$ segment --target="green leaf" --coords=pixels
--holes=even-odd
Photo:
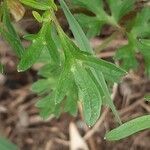
[[[146,7],[142,9],[141,12],[138,13],[135,19],[132,30],[131,29],[131,33],[136,39],[137,37],[140,38],[150,37],[150,32],[149,28],[150,24],[149,19],[150,21],[150,8],[148,7]]]
[[[86,36],[81,28],[79,24],[75,19],[71,13],[67,6],[63,0],[61,0],[60,3],[63,10],[67,19],[71,29],[76,40],[81,50],[86,51],[92,53],[93,53],[92,49],[87,38],[86,37]]]
[[[102,0],[91,0],[93,1],[89,0],[72,0],[74,4],[76,4],[80,5],[80,6],[88,9],[93,12],[97,14],[98,13],[100,13],[100,11],[103,7],[103,3]]]
[[[61,74],[60,75],[57,85],[56,89],[55,90],[55,103],[58,104],[62,101],[67,94],[67,93],[70,89],[72,85],[72,73],[70,71],[70,66],[69,64],[65,64],[64,68]]]
[[[36,11],[32,11],[32,13],[34,17],[37,21],[41,23],[43,20],[42,16]]]
[[[41,54],[45,54],[43,52],[47,50],[48,50],[49,54],[50,54],[51,60],[52,61],[59,64],[60,60],[58,50],[57,52],[57,47],[56,47],[54,42],[51,36],[51,28],[52,26],[51,22],[45,22],[42,27],[38,34],[36,35],[29,35],[25,38],[32,40],[32,44],[27,48],[25,53],[22,58],[18,66],[18,71],[24,71],[28,69],[40,58]],[[46,56],[48,56],[47,54],[46,52]]]
[[[61,0],[61,7],[62,7],[64,11],[68,21],[71,29],[74,35],[75,39],[76,40],[78,45],[80,49],[86,52],[89,52],[93,54],[94,53],[89,43],[89,42],[80,26],[75,19],[69,10],[67,6],[63,0]],[[104,80],[101,84],[102,89],[104,85],[105,88],[104,93],[106,96],[107,94],[109,98],[107,100],[107,104],[109,105],[113,112],[117,119],[118,117],[119,119],[116,120],[120,120],[118,113],[117,112],[110,97],[110,95],[108,91],[107,85],[106,84]],[[96,70],[95,69],[93,73],[96,79],[97,79],[100,84],[101,80],[102,79],[98,80],[99,78],[99,72]],[[104,74],[101,74],[102,78],[104,78],[103,75]]]
[[[36,9],[43,10],[49,10],[54,6],[50,5],[49,5],[48,1],[46,2],[47,1],[39,2],[35,0],[20,0],[20,2],[28,6],[32,7]],[[51,1],[52,1],[53,0],[51,0]]]
[[[48,23],[44,26],[46,26],[45,29],[46,27],[45,37],[44,35],[45,39],[45,42],[50,55],[53,62],[59,64],[60,64],[60,58],[57,47],[53,39],[52,34],[52,24],[50,23]]]
[[[117,0],[115,4],[114,1],[115,0],[107,0],[110,8],[111,10],[111,14],[115,19],[117,22],[125,15],[129,12],[134,8],[134,4],[136,0]]]
[[[150,47],[150,39],[140,39],[140,43],[143,45],[148,46]]]
[[[86,36],[89,38],[91,38],[95,36],[95,35],[99,35],[100,34],[100,30],[101,30],[103,24],[101,23],[97,17],[89,16],[88,16],[84,14],[79,14],[75,15],[75,17],[78,21],[79,23],[82,27],[86,33]]]
[[[64,103],[64,111],[69,113],[74,116],[78,115],[77,114],[78,108],[77,110],[78,106],[77,108],[78,95],[78,91],[76,86],[75,83],[69,91],[67,95],[67,97]]]
[[[51,95],[49,95],[41,99],[36,103],[36,107],[40,109],[40,116],[45,119],[47,119],[52,113],[53,115],[53,113],[55,109],[55,104],[53,94]]]
[[[37,34],[27,34],[22,37],[26,40],[32,41],[37,38],[38,38],[39,35]]]
[[[3,150],[18,150],[17,146],[12,143],[7,139],[2,137],[0,137],[0,149]]]
[[[42,51],[45,47],[45,45],[43,41],[43,38],[39,36],[38,38],[34,39],[32,43],[26,50],[26,51],[23,56],[20,62],[19,63],[18,67],[18,71],[21,72],[26,70],[30,68],[38,59],[39,58]]]
[[[147,94],[143,97],[147,100],[146,101],[150,102],[150,94]]]
[[[99,59],[95,57],[89,56],[81,55],[79,56],[81,60],[85,61],[86,64],[92,67],[96,70],[98,70],[102,72],[105,77],[105,74],[107,78],[111,80],[117,82],[120,78],[126,74],[126,72],[120,68],[113,64],[108,62],[101,59]]]
[[[22,57],[23,53],[24,53],[24,49],[22,45],[21,41],[14,28],[11,23],[10,18],[10,17],[7,6],[6,2],[4,2],[3,5],[3,21],[4,27],[2,26],[0,26],[0,32],[3,37],[11,46],[13,50],[14,50],[18,57]]]
[[[144,115],[146,116],[139,117],[130,121],[127,122],[118,127],[119,128],[114,129],[106,134],[105,137],[106,139],[110,141],[115,140],[119,140],[129,136],[133,134],[146,129],[150,129],[150,115]]]
[[[150,40],[145,40],[147,41],[143,40],[141,40],[139,41],[141,42],[137,41],[137,46],[139,49],[139,50],[143,56],[144,58],[146,70],[146,72],[150,77],[150,60],[149,62],[150,58],[150,44],[149,46]]]
[[[41,79],[32,84],[32,91],[40,94],[41,93],[45,92],[49,89],[50,91],[50,87],[51,85],[49,81],[50,80],[43,79]]]
[[[51,63],[49,64],[44,65],[41,69],[40,67],[40,71],[39,69],[38,74],[39,75],[46,78],[55,77],[57,78],[60,74],[61,72],[61,67],[56,64]]]
[[[79,92],[79,96],[81,99],[83,107],[83,112],[86,123],[91,126],[92,125],[94,125],[98,118],[99,118],[101,109],[102,101],[101,96],[98,89],[97,88],[95,84],[85,69],[79,64],[74,64],[74,65],[71,70],[72,70],[75,80],[77,87],[78,85]]]
[[[96,83],[97,87],[99,90],[103,99],[103,105],[105,105],[109,106],[113,113],[115,117],[117,122],[120,124],[122,124],[121,120],[119,116],[119,113],[118,113],[114,104],[111,98],[108,88],[103,75],[102,72],[98,71],[95,73],[95,70],[92,69],[93,74],[90,74],[90,76],[94,79],[92,80]]]
[[[122,63],[121,64],[122,68],[125,68],[123,69],[128,70],[132,68],[137,68],[138,63],[135,57],[135,48],[131,45],[126,45],[118,49],[117,53],[115,55],[115,59],[121,60]]]

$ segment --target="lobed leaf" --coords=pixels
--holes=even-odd
[[[75,19],[69,10],[67,6],[63,0],[61,0],[61,7],[62,7],[64,11],[68,21],[71,29],[75,38],[80,49],[86,52],[89,52],[93,54],[93,51],[89,43],[89,42],[80,26]],[[101,79],[99,80],[98,80],[99,78],[99,72],[96,70],[94,70],[93,74],[98,81],[99,84],[101,84],[99,83],[103,84],[101,86],[103,89],[103,85],[105,87],[104,91],[103,91],[105,95],[109,95],[105,98],[107,99],[106,103],[109,105],[113,112],[119,122],[120,119],[118,114],[112,101],[110,97],[110,95],[108,91],[109,91],[105,82],[105,80],[101,83]],[[104,74],[101,74],[101,78],[104,79],[103,75]]]

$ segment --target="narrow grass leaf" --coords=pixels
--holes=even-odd
[[[106,134],[105,137],[106,139],[110,141],[115,140],[119,140],[127,137],[133,134],[146,129],[150,129],[150,115],[144,115],[146,116],[139,117],[130,121],[127,122],[118,127],[119,128],[114,129]]]

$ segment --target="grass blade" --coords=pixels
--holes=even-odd
[[[139,117],[130,121],[127,122],[118,127],[119,128],[114,129],[106,134],[105,137],[106,139],[111,141],[114,140],[119,140],[129,136],[137,132],[141,131],[145,129],[150,129],[150,115],[144,115],[146,116]]]

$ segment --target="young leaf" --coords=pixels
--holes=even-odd
[[[32,11],[32,13],[34,17],[37,21],[41,23],[43,20],[42,16],[36,11]]]
[[[150,129],[150,115],[144,115],[146,116],[139,117],[130,121],[127,122],[118,127],[119,128],[114,129],[106,134],[105,137],[106,139],[110,141],[115,140],[119,140],[129,136],[135,133],[146,129]]]
[[[71,70],[72,70],[75,80],[77,86],[78,86],[79,91],[79,96],[81,99],[83,107],[83,111],[85,120],[88,125],[94,125],[98,118],[99,118],[101,109],[102,101],[100,93],[95,84],[85,69],[79,64],[74,64],[74,65]]]

